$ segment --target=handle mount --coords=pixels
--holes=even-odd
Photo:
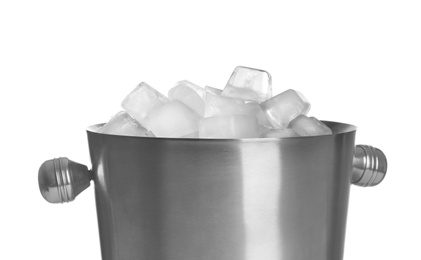
[[[73,201],[81,192],[90,186],[90,180],[92,180],[92,174],[85,165],[74,162],[66,158],[62,157],[46,161],[42,164],[39,170],[38,177],[40,191],[45,200],[51,203],[61,203]]]
[[[383,152],[379,149],[371,146],[365,145],[357,145],[355,151],[354,160],[353,162],[352,183],[358,186],[366,187],[375,186],[379,184],[384,178],[386,174],[387,170],[387,161],[386,157]]]

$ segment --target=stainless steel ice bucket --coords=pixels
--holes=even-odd
[[[42,195],[50,202],[63,202],[72,200],[94,179],[96,201],[102,256],[104,260],[330,260],[341,260],[343,255],[349,192],[351,182],[363,186],[373,186],[381,182],[386,172],[386,158],[381,151],[370,146],[355,146],[354,142],[356,130],[355,126],[334,122],[324,122],[333,129],[334,135],[312,137],[252,139],[235,140],[148,138],[110,135],[97,133],[94,126],[88,129],[88,138],[93,170],[64,158],[49,160],[42,165],[39,172],[39,183]]]

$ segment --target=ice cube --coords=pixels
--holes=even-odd
[[[204,117],[204,102],[203,98],[205,90],[202,88],[188,81],[180,81],[174,87],[169,90],[168,96],[170,100],[178,100],[182,102],[191,108],[200,115]]]
[[[240,115],[244,115],[250,113],[251,106],[246,106],[246,104],[243,100],[226,97],[218,95],[208,92],[205,98],[205,117],[217,116],[224,115],[231,115],[235,114]]]
[[[161,106],[169,101],[169,99],[150,86],[146,83],[142,82],[124,99],[121,105],[131,116],[146,127],[148,128],[144,121],[148,114],[157,107]]]
[[[223,90],[222,95],[224,96],[243,99],[248,100],[253,100],[258,102],[262,102],[272,97],[271,75],[267,72],[263,70],[255,69],[241,66],[237,66],[233,72],[228,82]]]
[[[240,115],[253,116],[258,118],[259,124],[268,125],[269,123],[263,111],[257,102],[248,101],[222,96],[207,92],[205,99],[205,117],[209,117],[227,115]]]
[[[134,119],[125,111],[121,111],[114,116],[110,121],[100,128],[99,132],[102,133],[120,135],[139,136],[154,137],[153,133],[149,131]]]
[[[180,101],[176,100],[173,100],[151,111],[145,120],[145,126],[150,130],[158,137],[181,137],[197,131],[198,131],[199,127],[199,122],[202,117],[189,107]]]
[[[300,115],[295,118],[295,119],[291,121],[288,127],[294,130],[301,136],[307,136],[326,135],[330,135],[332,134],[332,130],[327,126],[323,123],[314,117],[308,117],[304,115]]]
[[[222,91],[223,90],[215,88],[208,86],[206,86],[205,89],[205,95],[207,91],[208,92],[209,92],[213,94],[220,95],[221,95]]]
[[[259,123],[259,125],[261,125],[268,128],[272,128],[271,124],[268,119],[265,112],[264,112],[260,106],[256,107],[255,105],[257,104],[251,105],[253,104],[248,103],[249,106],[253,106],[254,107],[253,110],[256,111],[256,115]]]
[[[289,89],[262,103],[260,105],[263,110],[266,114],[267,118],[271,124],[275,129],[281,129],[286,128],[291,121],[296,117],[301,114],[306,115],[310,109],[310,104],[304,96],[300,92],[290,89]]]
[[[263,138],[281,138],[296,137],[300,136],[295,130],[287,128],[288,129],[272,129],[265,132],[259,137]]]
[[[258,129],[258,123],[256,117],[245,116],[243,115],[229,115],[227,116],[218,116],[206,118],[202,119],[200,123],[199,132],[199,138],[254,138],[259,136]]]
[[[187,80],[183,80],[178,82],[177,81],[177,85],[183,85],[188,87],[192,89],[197,92],[198,95],[202,98],[204,98],[205,93],[205,89],[204,88],[197,85]]]

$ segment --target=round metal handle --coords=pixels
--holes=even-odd
[[[90,180],[92,179],[92,175],[86,166],[72,161],[67,158],[58,158],[50,160],[44,162],[39,169],[38,178],[40,191],[45,200],[51,203],[61,203],[73,201],[77,195],[90,186]]]
[[[375,186],[379,184],[384,178],[386,174],[387,170],[387,162],[386,157],[383,152],[379,149],[371,146],[365,145],[357,145],[355,151],[354,159],[353,164],[352,183],[358,186],[366,187]]]

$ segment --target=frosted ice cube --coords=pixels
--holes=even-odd
[[[272,88],[271,75],[267,72],[263,70],[256,69],[240,66],[236,67],[231,76],[221,95],[230,97],[243,99],[248,100],[252,100],[262,102],[272,97]]]
[[[230,115],[228,116],[218,116],[206,118],[202,119],[200,123],[199,132],[199,138],[254,138],[259,136],[257,119],[253,117],[241,115]]]
[[[222,91],[223,90],[215,88],[208,86],[206,86],[205,89],[205,95],[207,91],[208,92],[209,92],[213,94],[220,95],[221,95]]]
[[[140,136],[154,137],[153,133],[149,131],[134,119],[125,111],[122,111],[118,113],[103,126],[100,128],[99,132],[102,133],[119,135]]]
[[[332,134],[332,130],[327,126],[323,123],[314,117],[308,117],[304,115],[300,115],[295,118],[295,119],[291,121],[288,127],[294,130],[301,136],[305,136],[326,135],[330,135]]]
[[[272,129],[265,132],[259,137],[263,138],[281,138],[296,137],[300,136],[295,130],[287,128],[288,129]]]
[[[154,109],[170,101],[169,99],[150,86],[146,83],[142,82],[124,99],[121,105],[128,113],[140,123],[148,128],[144,121],[148,114]]]
[[[240,115],[253,116],[258,118],[259,124],[268,125],[269,123],[263,111],[257,102],[247,101],[222,96],[218,95],[208,92],[205,98],[205,117],[219,116],[226,115]]]
[[[150,130],[158,137],[181,137],[190,134],[190,133],[198,131],[199,127],[199,122],[202,117],[189,107],[183,103],[177,100],[173,100],[173,101],[166,103],[150,112],[145,121],[145,126]]]
[[[169,90],[168,96],[170,100],[178,100],[182,102],[191,108],[200,115],[204,117],[204,102],[203,98],[205,90],[202,88],[188,81],[180,81],[174,87]]]
[[[304,96],[300,92],[290,89],[271,98],[260,104],[261,107],[266,114],[267,118],[271,124],[275,129],[281,129],[286,128],[291,121],[292,120],[299,115],[302,114],[306,115],[310,109],[310,104]]]

